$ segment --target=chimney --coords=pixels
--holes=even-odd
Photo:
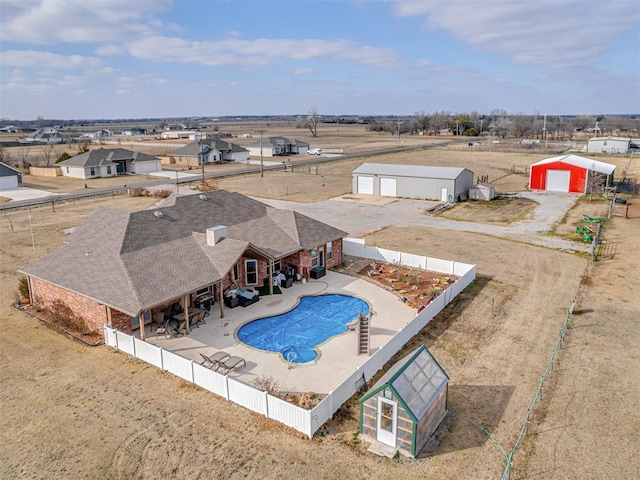
[[[221,225],[217,225],[219,226],[210,227],[206,229],[206,240],[207,244],[212,246],[218,243],[222,239],[228,237],[228,231],[227,226]]]

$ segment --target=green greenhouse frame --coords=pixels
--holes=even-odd
[[[359,431],[365,440],[372,442],[379,442],[414,458],[426,444],[446,415],[449,376],[425,346],[422,345],[393,365],[360,400]]]

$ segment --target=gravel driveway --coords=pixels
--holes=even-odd
[[[590,246],[552,236],[546,234],[557,221],[561,220],[567,210],[573,206],[579,197],[574,195],[543,192],[524,192],[519,197],[531,199],[539,203],[533,213],[533,217],[506,225],[494,225],[454,220],[425,214],[426,209],[438,203],[418,200],[400,199],[384,205],[362,203],[362,201],[349,201],[344,198],[332,199],[315,203],[301,203],[259,198],[260,201],[277,208],[294,210],[348,232],[351,236],[360,237],[385,227],[394,226],[400,227],[421,226],[478,233],[514,240],[541,246],[571,251],[589,251]]]

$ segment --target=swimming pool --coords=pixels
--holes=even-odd
[[[238,331],[237,336],[240,341],[248,345],[262,350],[281,353],[284,359],[293,363],[306,363],[314,360],[319,355],[316,347],[332,337],[347,331],[347,324],[358,318],[358,313],[369,314],[369,305],[364,301],[352,296],[336,294],[323,295],[302,297],[296,307],[285,313],[252,321],[242,326]]]

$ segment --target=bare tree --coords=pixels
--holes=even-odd
[[[48,144],[50,145],[42,145],[40,148],[39,153],[39,157],[45,165],[46,167],[50,167],[54,154],[54,149],[53,145]]]
[[[313,107],[309,110],[309,114],[304,121],[304,126],[309,129],[313,137],[317,137],[317,127],[320,122],[320,116],[317,107]]]
[[[426,115],[425,111],[420,111],[415,113],[415,119],[414,119],[416,130],[420,133],[425,134],[429,127],[429,120],[430,122],[429,116]]]

